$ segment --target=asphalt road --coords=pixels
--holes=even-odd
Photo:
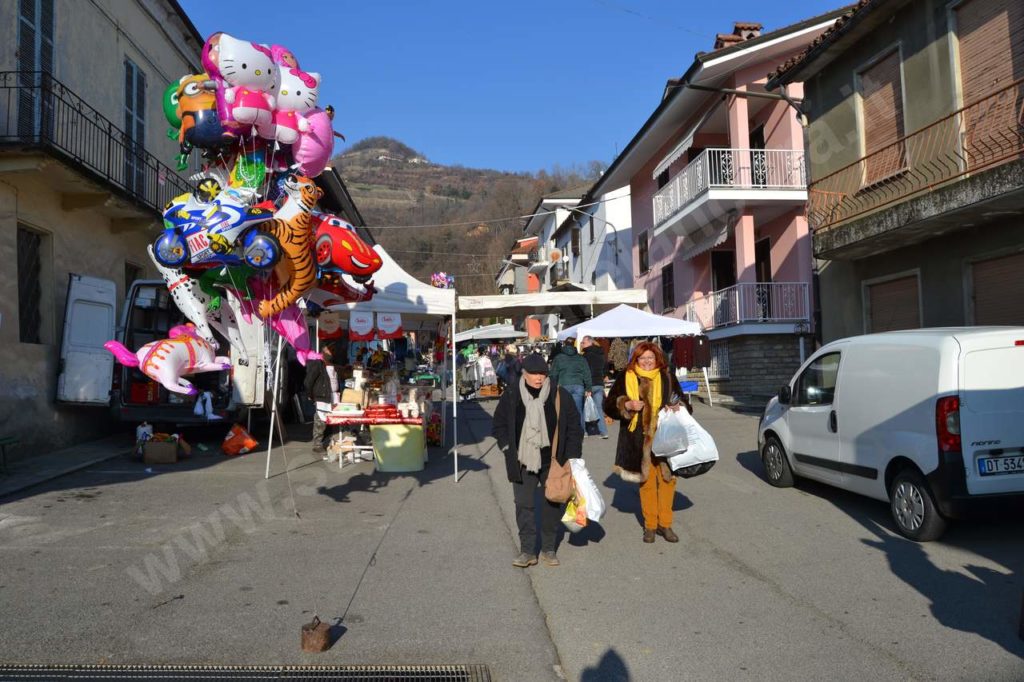
[[[781,491],[764,484],[754,447],[756,418],[698,405],[696,415],[715,437],[723,459],[709,474],[678,485],[675,526],[682,542],[642,544],[636,488],[610,475],[614,440],[587,439],[587,463],[611,506],[603,522],[562,540],[559,568],[514,569],[509,563],[516,552],[511,494],[499,453],[489,437],[492,403],[460,405],[460,481],[453,481],[451,456],[435,452],[425,471],[414,475],[376,474],[368,462],[340,468],[311,459],[303,442],[294,442],[274,456],[274,477],[263,483],[263,452],[229,460],[211,450],[179,464],[150,468],[118,458],[0,500],[0,663],[40,663],[423,664],[486,663],[497,680],[921,679],[1024,680],[1024,643],[1017,635],[1024,581],[1024,520],[982,521],[955,525],[940,542],[919,546],[892,533],[886,505],[811,483]],[[301,654],[298,628],[315,613],[335,625],[336,644],[323,655]]]

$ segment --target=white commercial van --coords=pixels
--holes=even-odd
[[[768,481],[779,488],[792,485],[794,476],[809,478],[889,502],[898,532],[911,539],[925,541],[940,537],[949,519],[957,517],[973,502],[1008,497],[1024,498],[1024,327],[971,327],[926,329],[866,335],[830,342],[812,355],[767,406],[758,428],[758,442]]]

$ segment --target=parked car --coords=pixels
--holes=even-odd
[[[975,327],[900,331],[854,337],[829,343],[812,355],[767,406],[758,427],[758,442],[768,481],[777,488],[791,486],[795,476],[812,479],[881,500],[888,500],[897,531],[912,540],[926,541],[938,538],[951,520],[979,502],[1005,498],[1024,499],[1024,327]]]

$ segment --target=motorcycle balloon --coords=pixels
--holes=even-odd
[[[281,248],[277,239],[273,236],[255,229],[250,229],[243,236],[243,253],[245,261],[248,265],[258,270],[264,271],[273,268],[280,260]]]
[[[164,267],[176,268],[182,266],[186,261],[188,257],[188,251],[187,246],[182,236],[176,231],[167,230],[159,237],[154,244],[154,258]]]

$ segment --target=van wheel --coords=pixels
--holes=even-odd
[[[919,542],[931,541],[940,537],[946,529],[947,522],[938,511],[929,488],[922,475],[915,469],[904,469],[894,477],[889,492],[891,512],[898,532],[909,539]]]
[[[768,436],[762,451],[762,461],[766,474],[768,482],[775,487],[791,487],[794,483],[794,478],[784,450],[779,440],[774,436]]]

